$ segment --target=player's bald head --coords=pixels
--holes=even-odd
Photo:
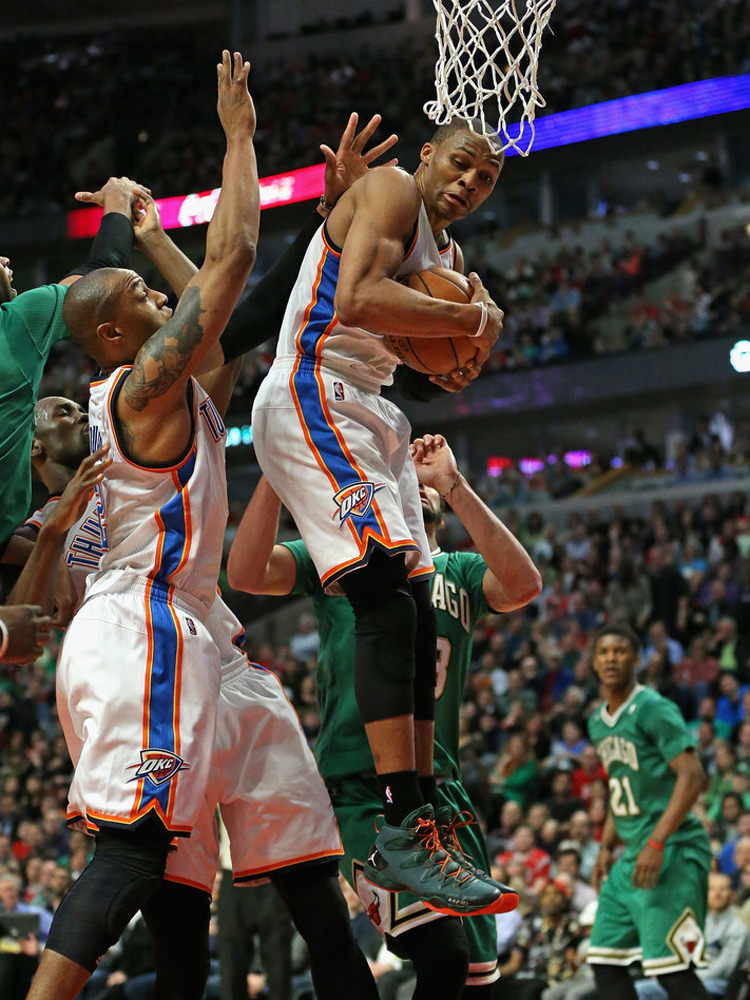
[[[39,400],[36,404],[34,414],[34,434],[31,453],[32,465],[41,476],[43,467],[51,463],[73,469],[77,466],[88,453],[88,414],[78,403],[64,397],[50,396]]]
[[[99,360],[97,353],[97,329],[101,324],[112,322],[115,315],[120,294],[124,283],[131,272],[118,268],[101,268],[83,276],[70,286],[66,294],[63,305],[63,318],[73,340],[95,359]]]

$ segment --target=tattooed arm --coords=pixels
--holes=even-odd
[[[252,139],[255,128],[255,111],[247,87],[248,64],[235,52],[233,68],[227,51],[218,70],[218,113],[227,138],[221,193],[208,231],[204,264],[186,286],[174,315],[143,344],[117,398],[116,410],[122,441],[130,457],[143,464],[168,464],[184,452],[190,439],[191,417],[186,394],[187,381],[217,342],[240,295],[254,262],[259,220],[259,188]]]

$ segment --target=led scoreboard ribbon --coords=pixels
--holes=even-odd
[[[750,74],[715,78],[644,93],[544,116],[535,121],[534,151],[583,142],[588,140],[750,108]],[[323,192],[324,164],[260,178],[261,210],[318,198]],[[158,199],[163,228],[167,229],[187,227],[209,222],[220,192],[218,188],[211,191]],[[67,214],[67,234],[69,238],[93,237],[98,230],[102,209],[80,209]],[[506,155],[517,155],[517,149],[509,148]]]

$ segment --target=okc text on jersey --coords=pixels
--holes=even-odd
[[[368,481],[361,481],[342,488],[334,495],[333,499],[338,508],[339,519],[342,524],[351,516],[362,518],[366,516],[371,507],[374,494],[385,486],[382,484],[374,484]]]
[[[135,774],[127,780],[134,781],[142,778],[146,778],[157,787],[161,786],[171,779],[179,770],[187,769],[191,766],[177,755],[170,751],[157,748],[147,748],[140,751],[141,760],[139,764],[130,765],[128,769],[136,769]]]

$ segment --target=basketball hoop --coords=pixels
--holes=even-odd
[[[527,155],[533,145],[535,108],[546,106],[537,85],[537,70],[543,32],[555,7],[556,0],[433,0],[437,13],[436,37],[439,51],[435,77],[436,99],[424,105],[424,112],[438,125],[445,124],[455,117],[480,120],[482,134],[501,143],[503,149],[513,146],[522,155]],[[498,124],[491,124],[487,116],[494,102],[497,106]],[[507,119],[514,109],[517,124]]]

